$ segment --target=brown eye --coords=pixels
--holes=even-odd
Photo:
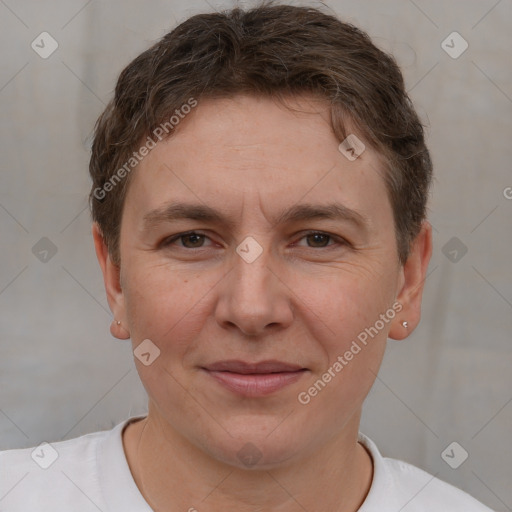
[[[323,233],[312,233],[305,236],[305,237],[311,245],[310,246],[315,248],[328,246],[328,243],[331,238],[331,236]]]
[[[189,234],[183,235],[179,237],[182,241],[183,245],[184,246],[188,248],[197,248],[202,246],[204,242],[205,236],[197,233],[191,233],[193,234]],[[190,243],[190,245],[187,244]]]
[[[181,248],[192,249],[197,249],[205,247],[204,242],[208,237],[203,234],[195,232],[190,232],[186,233],[182,233],[169,238],[163,241],[161,245],[163,247],[170,247],[176,245]],[[181,243],[176,243],[181,240]]]
[[[310,232],[306,232],[299,240],[296,244],[297,246],[310,248],[317,249],[332,249],[343,246],[347,244],[345,240],[337,236],[332,235],[328,233],[322,232],[312,231]]]

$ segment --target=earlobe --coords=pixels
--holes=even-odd
[[[402,304],[402,309],[399,314],[395,317],[388,335],[391,339],[401,340],[407,337],[416,327],[420,320],[422,295],[428,266],[432,253],[432,227],[428,221],[423,221],[421,229],[415,240],[412,242],[408,258],[401,270],[398,286],[399,291],[396,300]]]
[[[130,332],[122,325],[121,321],[117,320],[114,319],[111,324],[110,329],[112,336],[116,338],[125,340],[130,338]]]
[[[120,282],[120,268],[113,263],[107,246],[100,229],[97,223],[93,223],[92,230],[96,253],[100,267],[102,271],[107,298],[110,307],[115,319],[112,323],[110,329],[112,335],[117,338],[122,339],[127,339],[131,336],[129,332],[124,326],[126,323],[123,291]]]

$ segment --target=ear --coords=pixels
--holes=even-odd
[[[432,253],[432,227],[428,221],[423,221],[421,229],[415,240],[412,243],[408,259],[402,267],[399,274],[399,292],[396,299],[402,306],[402,310],[396,315],[392,323],[388,336],[389,337],[396,340],[401,340],[407,337],[416,327],[420,321],[422,296],[428,266]],[[406,328],[401,324],[406,320],[409,326]]]
[[[128,339],[131,333],[123,326],[127,325],[123,291],[120,282],[120,268],[112,262],[108,249],[98,224],[95,222],[92,227],[92,233],[94,241],[96,253],[103,275],[104,283],[109,306],[114,315],[114,320],[111,325],[110,330],[112,335],[119,339]],[[119,320],[120,325],[116,324]]]

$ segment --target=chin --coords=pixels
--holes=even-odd
[[[240,469],[256,471],[261,470],[268,470],[285,465],[296,459],[304,448],[304,441],[297,434],[297,429],[290,429],[290,425],[280,430],[279,422],[272,421],[272,429],[253,420],[250,424],[238,425],[238,429],[233,426],[225,428],[229,434],[224,431],[220,438],[215,443],[215,438],[209,436],[201,448],[212,457],[217,460]]]

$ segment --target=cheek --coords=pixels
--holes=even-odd
[[[206,289],[210,289],[214,285],[215,281],[210,284],[206,276],[197,279],[189,274],[185,277],[177,271],[168,267],[162,266],[147,268],[129,268],[127,274],[128,278],[124,292],[126,309],[132,337],[138,341],[147,338],[153,340],[162,350],[168,347],[169,341],[173,340],[173,349],[178,350],[181,345],[187,345],[189,340],[184,338],[184,332],[188,338],[200,331],[201,325],[200,319],[201,301]]]
[[[318,334],[324,333],[334,340],[334,347],[341,339],[346,341],[355,337],[365,328],[373,325],[380,315],[392,306],[394,297],[393,276],[391,272],[384,272],[379,265],[373,266],[369,265],[363,266],[347,265],[334,270],[330,268],[328,274],[318,275],[314,277],[297,274],[292,288],[295,296],[299,297],[303,313],[310,318],[309,324],[312,329],[318,329]]]
[[[341,270],[319,285],[318,280],[306,280],[299,286],[300,281],[296,280],[297,286],[296,293],[304,298],[303,318],[310,336],[316,340],[316,349],[321,348],[322,356],[317,359],[312,376],[302,389],[304,400],[313,402],[318,414],[326,414],[327,410],[334,410],[342,405],[344,410],[351,410],[360,404],[372,386],[381,363],[386,346],[387,334],[395,312],[392,308],[394,298],[390,275],[371,270],[367,267],[364,272],[358,271],[345,272]],[[383,313],[386,321],[380,320]],[[345,421],[340,416],[339,421]]]
[[[357,413],[375,381],[386,347],[386,333],[385,329],[377,333],[364,331],[369,326],[373,326],[381,310],[372,319],[366,308],[363,316],[359,307],[348,301],[339,304],[344,314],[338,317],[334,326],[336,334],[322,337],[323,356],[321,365],[317,366],[309,379],[303,385],[295,398],[297,411],[307,416],[308,428],[322,430],[326,436],[334,435]]]
[[[201,299],[205,293],[203,287],[207,285],[205,279],[195,279],[189,275],[185,278],[175,271],[161,267],[145,268],[130,269],[124,291],[126,308],[133,347],[135,351],[141,342],[148,339],[156,346],[158,355],[150,365],[146,365],[135,357],[136,367],[142,382],[150,397],[154,397],[163,403],[172,404],[176,407],[187,397],[182,395],[184,388],[190,387],[188,380],[189,376],[184,371],[188,352],[193,351],[203,327],[204,315]]]

